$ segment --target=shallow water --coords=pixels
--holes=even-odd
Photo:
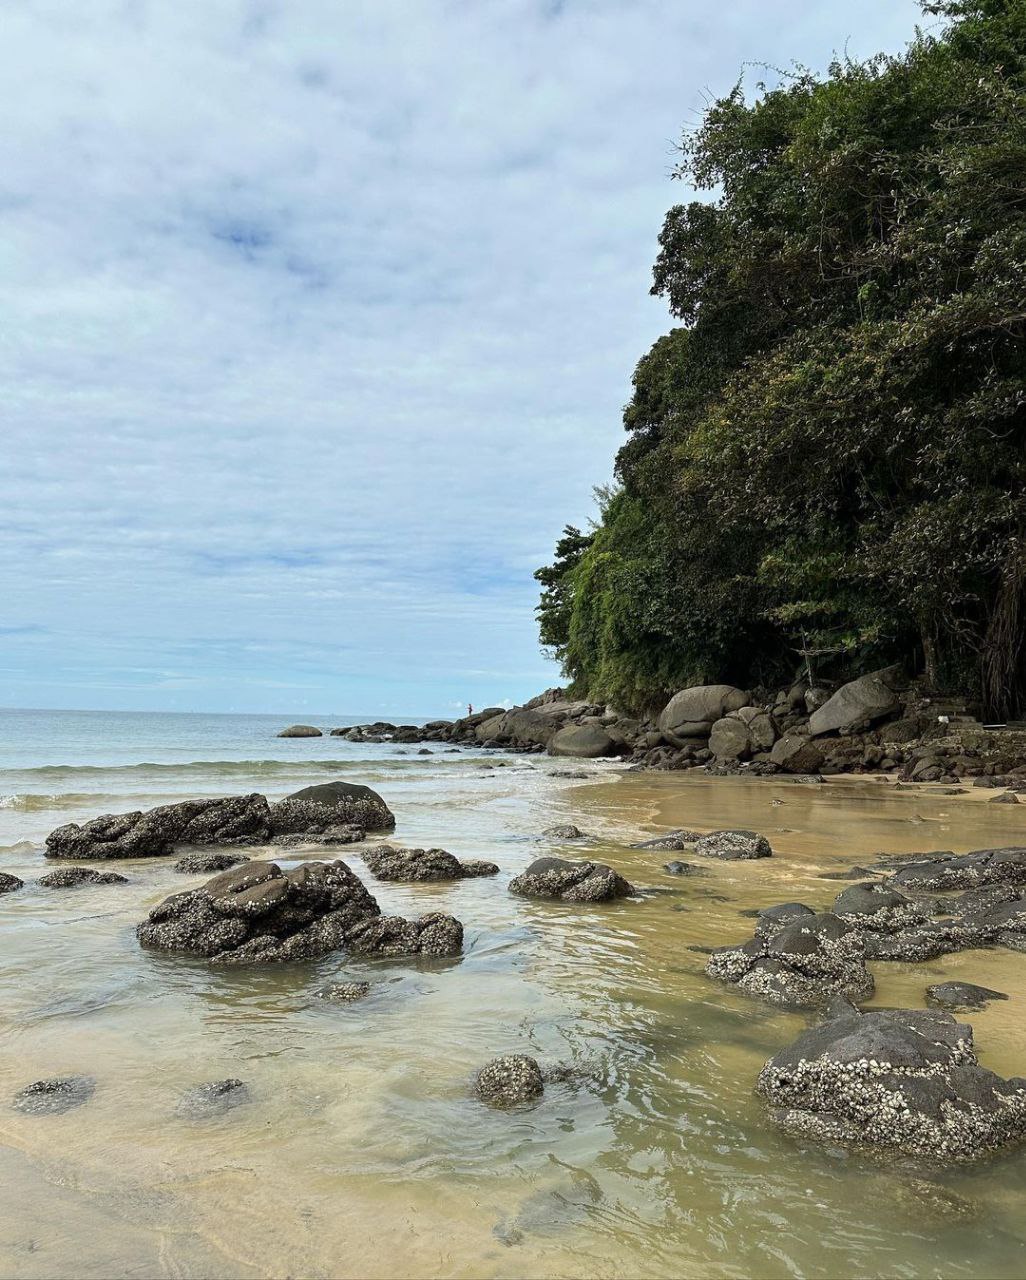
[[[501,876],[443,886],[381,886],[366,874],[357,847],[341,851],[389,912],[453,911],[466,925],[466,954],[455,963],[355,962],[336,955],[315,964],[233,970],[141,951],[132,927],[166,893],[203,880],[174,873],[167,858],[117,864],[132,883],[49,892],[31,886],[0,900],[0,1274],[6,1276],[475,1277],[1026,1276],[1026,1153],[943,1175],[799,1145],[775,1132],[752,1088],[761,1063],[806,1024],[707,980],[690,945],[729,942],[751,933],[743,910],[793,898],[824,907],[844,885],[818,878],[879,853],[1026,843],[1026,810],[851,780],[820,786],[675,774],[623,774],[614,765],[587,765],[587,782],[551,776],[561,766],[544,758],[415,753],[322,740],[274,740],[279,720],[256,717],[124,718],[35,726],[5,741],[0,766],[0,867],[33,881],[44,868],[40,841],[53,826],[103,811],[142,807],[175,797],[261,790],[274,797],[329,776],[370,782],[398,813],[397,843],[433,844],[500,863]],[[926,984],[955,977],[1006,990],[1012,998],[971,1016],[982,1062],[1005,1074],[1026,1073],[1026,954],[974,951],[918,966],[876,964],[877,1004],[921,1005]],[[563,851],[536,833],[569,820],[600,837],[587,851],[611,862],[638,886],[663,892],[598,908],[536,903],[510,897],[507,881],[540,851]],[[625,845],[673,826],[751,826],[769,836],[777,856],[757,863],[708,864],[702,875],[679,881],[660,870],[670,854]],[[472,1099],[473,1073],[496,1053],[522,1051],[591,1069],[593,1080],[552,1086],[532,1111],[497,1115]],[[34,1078],[59,1074],[93,1075],[98,1087],[88,1104],[60,1116],[22,1116],[2,1102]],[[176,1116],[176,1102],[189,1086],[232,1075],[249,1082],[253,1102],[203,1122]],[[371,997],[339,1008],[312,996],[325,980],[369,979]]]

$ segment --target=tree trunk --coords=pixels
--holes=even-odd
[[[1003,567],[1001,581],[988,622],[981,655],[981,683],[985,717],[990,719],[1005,720],[1017,717],[1023,710],[1026,679],[1023,629],[1024,617],[1024,592],[1026,588],[1026,557],[1017,545]]]

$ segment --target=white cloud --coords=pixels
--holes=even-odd
[[[608,478],[633,364],[669,320],[647,292],[661,214],[687,193],[669,182],[673,141],[710,91],[726,90],[746,60],[823,62],[854,33],[834,4],[744,0],[727,7],[620,0],[241,3],[11,0],[0,54],[8,119],[0,144],[5,459],[0,531],[1,624],[42,630],[4,634],[0,700],[15,704],[290,709],[294,690],[324,710],[432,712],[468,700],[481,705],[526,696],[557,678],[536,650],[531,569],[546,559],[563,523],[587,518],[592,484]],[[901,44],[919,12],[911,0],[865,0],[851,48],[858,55]]]

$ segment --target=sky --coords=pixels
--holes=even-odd
[[[420,715],[523,700],[560,679],[536,642],[534,568],[547,562],[564,523],[585,524],[593,512],[592,487],[610,480],[634,364],[672,320],[648,291],[663,213],[692,194],[672,177],[675,144],[712,96],[774,74],[757,64],[825,66],[835,52],[898,51],[921,16],[914,0],[728,0],[109,0],[6,0],[0,56],[5,122],[0,141],[0,382],[4,392],[0,487],[0,705],[28,707]]]

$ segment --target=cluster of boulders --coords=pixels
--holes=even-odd
[[[463,925],[449,914],[433,913],[414,921],[382,915],[375,899],[345,862],[308,862],[285,872],[274,862],[251,861],[222,873],[195,889],[174,894],[155,907],[136,932],[143,946],[189,953],[223,965],[308,959],[343,949],[356,954],[391,956],[411,955],[446,956],[461,952]]]
[[[826,775],[851,772],[891,773],[906,781],[956,783],[963,778],[980,778],[1026,792],[1026,732],[986,729],[973,717],[971,705],[924,698],[893,665],[832,688],[805,680],[778,690],[746,690],[723,684],[688,687],[674,694],[656,716],[637,717],[551,689],[512,710],[493,707],[455,721],[436,720],[422,726],[381,722],[330,731],[351,742],[443,743],[581,758],[620,758],[635,766],[665,770],[704,767],[717,773],[788,774],[817,780]]]
[[[319,839],[322,844],[349,843],[363,839],[367,831],[392,831],[396,819],[379,795],[367,786],[343,782],[333,782],[307,787],[273,804],[260,794],[178,802],[145,811],[97,817],[83,824],[70,823],[53,831],[47,838],[45,852],[49,859],[125,859],[168,855],[178,845],[253,845],[287,841],[293,835]]]

